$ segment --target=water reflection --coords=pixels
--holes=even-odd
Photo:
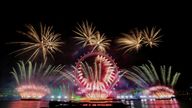
[[[123,103],[126,104],[127,104],[127,108],[182,108],[182,106],[179,106],[179,104],[177,100],[141,100],[143,101],[136,100],[132,101],[134,100],[130,100],[128,101],[124,100]],[[13,101],[8,103],[9,108],[49,108],[49,102],[47,101],[27,101],[22,100],[18,101]],[[108,103],[104,103],[103,102],[102,107],[103,106],[108,106]],[[104,104],[105,104],[107,105],[103,105]]]
[[[177,100],[144,100],[140,101],[138,104],[138,102],[134,102],[134,104],[131,104],[131,108],[181,108],[179,106],[179,102],[178,104]]]
[[[22,100],[18,101],[13,101],[9,103],[9,107],[7,108],[40,108],[45,107],[43,108],[48,108],[48,103],[50,102],[44,101],[38,101],[30,100],[32,101],[26,100]]]

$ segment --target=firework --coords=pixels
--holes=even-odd
[[[88,98],[91,99],[105,99],[110,96],[111,92],[112,94],[112,89],[122,76],[120,70],[119,72],[114,62],[110,59],[104,54],[94,52],[96,53],[90,53],[81,58],[75,67],[73,65],[73,72],[67,71],[62,73],[64,77],[68,79],[78,85],[79,89],[78,90]],[[89,58],[90,56],[94,56],[94,61],[92,65],[86,61],[86,58]]]
[[[124,76],[131,81],[132,81],[139,86],[145,89],[144,92],[144,94],[151,95],[151,96],[155,96],[157,98],[165,98],[174,96],[173,88],[177,82],[178,79],[180,75],[180,73],[176,72],[172,77],[171,74],[171,66],[169,66],[168,71],[168,75],[165,74],[167,74],[166,71],[167,70],[165,66],[160,66],[160,72],[161,76],[158,76],[157,72],[155,68],[151,62],[149,60],[149,66],[148,64],[144,64],[141,66],[132,66],[133,72],[131,71],[125,70],[125,72]]]
[[[40,24],[40,31],[39,33],[37,28],[36,30],[35,27],[31,25],[26,25],[26,27],[28,30],[27,32],[17,31],[23,35],[27,36],[30,40],[31,39],[30,41],[18,42],[13,42],[11,43],[18,44],[19,44],[23,46],[24,47],[20,49],[13,52],[14,53],[19,53],[16,56],[29,52],[32,52],[30,57],[29,57],[27,61],[33,61],[38,55],[42,54],[42,56],[45,64],[46,62],[49,54],[54,60],[54,58],[53,54],[57,52],[62,52],[59,48],[63,43],[60,39],[60,34],[54,32],[52,26],[48,26]]]
[[[112,40],[107,39],[103,33],[102,35],[99,31],[95,31],[95,27],[93,27],[91,23],[89,26],[89,24],[86,20],[85,24],[83,21],[82,25],[79,25],[78,23],[77,31],[73,31],[79,36],[73,37],[79,41],[77,44],[83,44],[83,47],[90,46],[92,46],[93,47],[92,52],[95,50],[103,52],[106,52],[106,49],[109,48],[110,43],[108,43]]]
[[[48,94],[50,94],[50,89],[46,86],[39,85],[35,84],[28,84],[26,85],[20,85],[20,86],[16,88],[17,93],[18,92],[22,99],[40,99],[47,95]]]
[[[77,77],[81,85],[81,91],[85,93],[86,93],[86,97],[93,99],[103,99],[108,97],[111,93],[111,89],[110,85],[114,82],[111,81],[115,80],[115,75],[113,67],[107,67],[105,64],[106,68],[106,76],[102,77],[102,67],[105,67],[100,63],[95,62],[94,64],[94,68],[93,68],[86,63],[81,63],[77,72],[79,73]]]
[[[150,88],[143,91],[143,94],[154,98],[157,99],[161,99],[161,98],[165,99],[166,98],[170,98],[168,99],[175,97],[175,95],[173,94],[175,94],[174,90],[168,87],[164,86],[152,86],[154,87],[150,87]]]
[[[90,26],[87,20],[84,24],[84,21],[81,26],[79,23],[77,28],[76,26],[77,31],[73,31],[79,36],[73,37],[79,41],[77,44],[82,44],[83,42],[83,47],[87,47],[86,46],[91,44],[96,31],[95,32],[95,28],[91,23]]]
[[[124,73],[125,71],[124,77],[131,81],[132,81],[137,85],[143,88],[146,88],[144,87],[148,86],[148,84],[146,80],[145,80],[140,76],[134,72],[126,70],[123,70]]]
[[[150,32],[148,28],[144,29],[142,34],[143,34],[144,37],[143,42],[145,44],[147,45],[145,46],[150,46],[152,48],[154,46],[156,46],[157,47],[159,42],[161,42],[160,38],[162,37],[159,35],[159,33],[161,30],[162,29],[158,29],[157,32],[154,26],[151,30]]]
[[[132,68],[134,72],[128,71],[125,73],[125,77],[129,79],[134,81],[135,83],[136,81],[143,82],[139,84],[143,84],[142,87],[148,87],[161,84],[162,85],[171,86],[169,87],[174,87],[177,82],[178,79],[180,75],[180,73],[176,72],[173,76],[172,78],[171,75],[171,66],[169,66],[168,70],[168,74],[166,78],[166,67],[164,66],[160,66],[160,69],[161,77],[159,77],[155,68],[153,64],[149,61],[149,66],[148,64],[144,64],[141,66],[133,66]]]
[[[125,49],[124,53],[130,52],[134,50],[138,51],[142,46],[144,43],[146,46],[150,46],[150,48],[154,47],[155,45],[156,47],[160,44],[157,43],[161,42],[160,38],[162,37],[159,34],[159,32],[162,30],[160,29],[159,29],[156,31],[157,30],[153,27],[150,32],[148,28],[147,28],[143,30],[140,30],[136,29],[127,34],[125,33],[123,33],[124,37],[119,38],[117,41],[117,42],[122,50]]]
[[[180,75],[180,73],[176,72],[173,76],[171,80],[171,69],[172,69],[170,65],[168,69],[168,73],[167,77],[166,74],[165,71],[166,73],[166,68],[164,64],[163,66],[160,66],[162,79],[163,84],[166,85],[173,87],[174,87],[177,82]]]
[[[124,37],[119,38],[117,41],[117,42],[120,47],[120,49],[123,49],[121,50],[125,49],[125,52],[124,53],[133,51],[134,50],[138,51],[141,47],[142,45],[143,36],[142,38],[142,32],[136,29],[134,30],[136,31],[131,31],[131,32],[127,34],[125,33],[123,33]]]
[[[92,43],[91,44],[93,47],[92,52],[96,49],[98,50],[96,51],[105,52],[106,52],[106,49],[108,49],[110,44],[109,42],[112,40],[108,40],[104,35],[105,34],[99,34],[101,33],[97,32],[96,33],[93,39],[92,38]]]
[[[18,71],[16,71],[16,68],[13,68],[11,73],[14,77],[17,83],[17,85],[16,89],[19,94],[21,97],[22,98],[41,98],[50,93],[49,86],[48,88],[48,83],[52,81],[52,80],[60,74],[58,72],[64,67],[60,65],[58,66],[54,66],[50,65],[45,68],[45,65],[43,64],[37,65],[36,62],[33,66],[32,64],[29,60],[28,65],[25,65],[23,61],[19,61],[21,62],[17,63],[18,67]]]

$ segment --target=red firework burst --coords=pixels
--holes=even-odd
[[[94,53],[89,53],[80,58],[76,64],[76,69],[74,72],[77,82],[79,86],[79,90],[83,93],[84,93],[87,98],[94,99],[104,99],[110,96],[112,92],[112,89],[114,86],[119,80],[121,76],[117,66],[113,59],[107,55],[99,52],[92,52]]]
[[[145,90],[144,93],[146,95],[154,97],[157,99],[162,99],[175,97],[174,92],[175,91],[171,88],[164,86],[154,86],[152,87],[151,87]]]

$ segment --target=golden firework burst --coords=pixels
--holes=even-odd
[[[83,42],[83,47],[90,46],[92,46],[93,47],[92,52],[96,50],[98,51],[105,52],[107,51],[105,50],[109,47],[110,43],[108,43],[112,40],[108,40],[105,36],[105,35],[100,33],[100,32],[95,30],[95,27],[91,24],[90,24],[86,21],[87,22],[83,22],[82,25],[79,25],[79,23],[77,28],[76,26],[77,31],[73,31],[79,36],[73,37],[79,41],[77,44],[82,44]]]
[[[83,47],[87,47],[85,46],[90,45],[91,42],[94,36],[93,36],[95,33],[95,27],[91,24],[88,23],[88,21],[84,22],[82,22],[82,25],[78,24],[78,27],[75,28],[78,30],[74,31],[72,31],[78,35],[78,36],[73,37],[78,41],[80,41],[76,44],[82,44],[83,42]]]
[[[136,29],[135,30],[130,32],[131,33],[125,34],[127,33],[122,33],[122,34],[124,37],[119,38],[117,41],[117,42],[120,47],[120,49],[125,49],[125,52],[124,53],[130,52],[134,50],[138,51],[141,47],[142,45],[143,36],[142,38],[142,32]]]
[[[13,42],[11,43],[19,44],[23,46],[24,47],[20,49],[13,52],[14,53],[19,53],[16,56],[29,52],[32,52],[31,56],[29,57],[27,61],[31,60],[32,61],[40,54],[42,54],[43,60],[45,64],[46,62],[49,54],[54,60],[54,58],[53,54],[57,52],[57,51],[62,52],[59,48],[62,44],[64,44],[65,43],[61,42],[60,35],[62,34],[56,33],[53,31],[53,26],[48,26],[44,25],[44,27],[40,22],[40,32],[38,32],[38,29],[35,29],[34,26],[30,25],[30,24],[25,26],[29,30],[26,32],[18,31],[18,33],[22,33],[21,34],[26,36],[31,39],[30,40],[30,41],[17,42]]]
[[[156,30],[156,29],[154,26],[151,30],[151,31],[147,28],[143,30],[143,37],[144,35],[143,43],[147,45],[145,46],[150,46],[152,48],[154,46],[158,47],[156,46],[160,45],[157,43],[161,42],[160,38],[162,37],[159,35],[159,31],[160,33],[161,29]]]
[[[94,46],[92,50],[93,52],[96,48],[97,51],[106,52],[106,49],[108,49],[110,45],[110,43],[108,43],[112,40],[107,39],[104,34],[100,34],[100,33],[98,30],[95,34],[94,38],[92,40],[91,45]]]

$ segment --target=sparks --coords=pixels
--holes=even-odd
[[[125,33],[123,33],[124,37],[119,38],[117,41],[117,42],[120,47],[120,49],[123,49],[121,50],[125,49],[124,53],[130,52],[134,50],[138,51],[141,47],[142,46],[142,42],[143,38],[142,39],[142,34],[139,30],[135,29],[135,31],[131,31],[131,32],[127,34]]]
[[[11,42],[15,44],[19,44],[23,46],[25,46],[24,47],[20,49],[13,52],[14,53],[19,53],[16,56],[29,52],[32,52],[30,57],[29,57],[27,61],[33,61],[38,55],[42,54],[43,60],[45,64],[46,62],[49,54],[54,60],[54,58],[53,54],[57,52],[62,52],[59,48],[63,43],[62,41],[61,43],[60,36],[62,34],[56,33],[53,31],[53,26],[48,26],[40,24],[40,32],[36,31],[38,30],[34,28],[35,27],[29,24],[30,25],[26,25],[26,28],[29,30],[26,32],[18,31],[19,33],[28,37],[32,41],[15,42]]]
[[[157,32],[155,27],[154,26],[151,30],[150,32],[148,28],[147,28],[143,30],[143,37],[144,35],[143,43],[147,45],[145,46],[150,46],[151,48],[155,46],[156,48],[159,44],[157,43],[161,42],[160,38],[162,37],[159,35],[159,33],[161,30],[162,29],[158,29]]]
[[[151,87],[143,91],[143,94],[154,98],[157,99],[169,99],[175,97],[175,93],[173,89],[165,86],[154,86],[152,87]]]
[[[89,24],[86,20],[85,24],[83,21],[82,25],[79,25],[78,23],[77,31],[73,31],[78,35],[80,36],[73,37],[80,42],[76,43],[79,44],[83,44],[83,47],[89,46],[93,47],[92,52],[96,50],[97,51],[106,52],[106,49],[109,48],[110,43],[108,43],[112,40],[107,39],[105,35],[100,33],[99,31],[96,31],[94,25],[93,27],[91,23],[89,26]]]
[[[79,36],[73,37],[78,41],[80,41],[76,44],[82,44],[83,42],[83,47],[87,47],[86,46],[91,44],[94,36],[92,35],[95,35],[95,27],[91,24],[87,23],[89,22],[87,21],[84,23],[83,21],[82,25],[78,24],[78,27],[76,27],[77,30],[73,32],[75,33]]]
[[[91,45],[94,46],[92,50],[92,52],[96,49],[98,50],[96,51],[105,52],[106,52],[106,49],[108,49],[110,44],[109,42],[112,40],[108,40],[104,35],[105,34],[100,34],[100,32],[96,32],[96,33],[92,41]]]
[[[42,98],[46,95],[50,93],[49,87],[48,86],[49,82],[53,81],[55,77],[58,77],[60,71],[62,70],[63,66],[60,65],[56,66],[52,66],[50,65],[45,68],[45,65],[42,64],[38,65],[35,63],[33,66],[31,61],[27,62],[27,65],[25,65],[23,61],[19,61],[21,62],[17,63],[18,67],[18,71],[16,68],[13,68],[11,73],[14,77],[17,83],[17,85],[16,89],[19,94],[21,97],[22,98],[32,98],[30,99],[37,98]]]
[[[146,88],[146,87],[150,87],[155,85],[159,85],[159,84],[171,87],[173,88],[177,82],[180,75],[179,71],[178,73],[177,71],[172,77],[171,74],[171,67],[170,65],[168,69],[165,69],[167,68],[163,65],[164,66],[160,66],[160,70],[161,76],[158,75],[156,70],[154,66],[151,62],[150,60],[149,62],[149,66],[148,64],[144,64],[141,66],[134,66],[132,67],[133,71],[132,73],[132,71],[128,71],[124,74],[126,78],[134,82],[140,86]],[[168,74],[166,76],[166,70],[168,70]]]
[[[76,65],[77,66],[73,66],[73,72],[68,71],[62,72],[63,77],[68,79],[74,83],[78,86],[81,93],[83,95],[90,99],[105,99],[111,95],[112,91],[112,89],[122,76],[118,74],[122,73],[119,71],[118,70],[116,65],[112,59],[103,53],[99,52],[91,52],[81,58]],[[94,59],[93,63],[87,61],[87,57],[89,59],[93,57],[94,58],[93,61]]]

